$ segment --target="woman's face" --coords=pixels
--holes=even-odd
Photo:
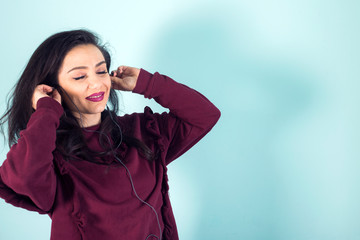
[[[111,86],[111,80],[106,67],[106,63],[102,54],[98,48],[91,44],[77,46],[67,53],[58,74],[59,85],[68,93],[62,95],[63,99],[74,115],[79,118],[81,112],[83,127],[98,124],[101,118],[101,113],[105,108],[108,99]]]

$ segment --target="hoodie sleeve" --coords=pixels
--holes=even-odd
[[[53,160],[53,152],[56,147],[56,130],[59,125],[59,120],[63,112],[62,106],[54,99],[45,97],[40,99],[37,104],[37,110],[32,114],[25,130],[21,131],[17,143],[13,145],[7,155],[7,159],[5,160],[0,168],[0,175],[4,189],[6,185],[7,192],[12,194],[17,193],[23,200],[26,196],[27,202],[36,204],[36,208],[46,212],[50,210],[53,204],[55,198],[57,179],[54,169]]]
[[[216,123],[220,117],[221,113],[209,100],[197,91],[175,81],[166,75],[162,75],[157,72],[152,74],[141,68],[135,89],[132,92],[144,95],[145,98],[153,99],[162,106],[169,109],[169,113],[158,114],[154,114],[155,121],[162,137],[165,142],[164,146],[167,146],[165,163],[168,164],[183,154],[208,133]]]

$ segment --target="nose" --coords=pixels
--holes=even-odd
[[[88,87],[91,89],[95,89],[99,87],[101,82],[98,76],[96,74],[91,76],[88,79]]]

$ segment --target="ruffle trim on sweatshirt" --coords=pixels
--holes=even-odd
[[[166,155],[166,146],[163,138],[160,131],[157,120],[153,112],[149,107],[145,107],[144,112],[146,130],[154,139],[159,150],[160,150],[158,158],[154,161],[159,161],[163,168],[162,197],[163,195],[163,205],[161,209],[161,213],[163,218],[164,227],[163,234],[163,240],[169,239],[174,240],[178,239],[177,229],[176,224],[171,205],[168,192],[169,190],[167,168],[165,159]]]
[[[157,120],[154,115],[153,112],[150,107],[148,107],[148,106],[144,108],[144,113],[146,130],[156,139],[158,140],[162,138],[157,122]]]

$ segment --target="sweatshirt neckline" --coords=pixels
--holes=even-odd
[[[86,132],[86,130],[98,130],[100,127],[101,123],[91,126],[82,128],[83,131]]]

